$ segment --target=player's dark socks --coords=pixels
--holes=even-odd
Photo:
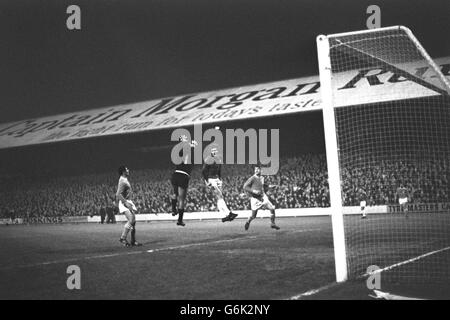
[[[179,215],[178,220],[181,221],[182,221],[184,214],[184,209],[178,209],[178,213]]]
[[[136,242],[135,235],[136,233],[135,228],[133,228],[130,233],[131,237],[131,239],[130,239],[132,244]]]
[[[270,218],[271,224],[271,228],[278,230],[280,229],[275,223],[275,214],[274,210],[271,210],[271,214]]]
[[[136,242],[136,237],[135,239],[136,231],[136,222],[132,222],[134,223],[131,223],[131,231],[130,229],[131,243],[132,243]]]
[[[270,218],[271,224],[274,225],[275,223],[275,215],[272,214]]]
[[[184,209],[178,209],[178,220],[177,225],[184,226],[185,226],[185,225],[183,221]]]
[[[250,225],[250,221],[248,221],[246,222],[244,227],[246,231],[248,230]]]
[[[172,215],[174,216],[178,214],[177,205],[177,200],[175,199],[171,199],[172,211]]]

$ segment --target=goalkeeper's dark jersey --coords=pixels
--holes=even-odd
[[[217,156],[213,157],[214,156],[208,156],[205,160],[205,162],[202,171],[202,175],[204,179],[204,180],[208,180],[209,178],[213,179],[217,178],[221,179],[221,170],[222,160],[221,158]]]
[[[193,164],[192,157],[191,155],[193,151],[193,147],[191,147],[191,152],[184,156],[183,162],[180,164],[176,165],[175,170],[176,171],[182,172],[188,175],[190,175],[193,169]]]
[[[176,171],[180,171],[189,175],[191,174],[193,168],[193,164],[189,163],[182,163],[178,165],[176,165],[175,170]]]

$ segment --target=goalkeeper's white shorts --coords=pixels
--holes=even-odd
[[[261,209],[274,210],[275,208],[268,198],[267,195],[264,194],[261,201],[258,199],[253,197],[250,199],[251,205],[251,210],[255,211]]]
[[[129,209],[123,204],[121,200],[119,200],[119,213],[122,213],[126,211],[129,211]],[[133,211],[137,211],[137,209],[133,202],[131,200],[127,200],[127,203],[131,204],[132,206]]]
[[[408,198],[406,197],[404,198],[399,198],[399,203],[400,205],[405,204],[408,202]]]

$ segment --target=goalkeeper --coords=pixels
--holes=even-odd
[[[218,153],[218,149],[214,147],[211,150],[211,155],[207,157],[204,161],[205,162],[202,171],[202,175],[205,182],[207,186],[213,189],[215,194],[217,198],[217,207],[220,212],[227,214],[222,220],[222,222],[231,221],[235,219],[238,215],[232,212],[228,207],[225,201],[223,196],[222,189],[221,170],[222,160]]]
[[[270,210],[271,216],[270,214],[271,228],[278,230],[281,229],[275,223],[275,207],[270,201],[264,191],[269,187],[264,183],[264,178],[261,174],[261,166],[257,165],[254,170],[255,174],[247,180],[244,185],[244,191],[251,196],[251,200],[250,198],[252,214],[251,215],[245,224],[245,231],[249,228],[251,221],[255,219],[259,209],[266,209]]]

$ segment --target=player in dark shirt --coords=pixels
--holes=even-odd
[[[115,218],[115,208],[113,206],[109,205],[106,208],[106,223],[116,223]]]
[[[171,182],[173,189],[173,193],[171,197],[172,213],[173,217],[174,216],[178,215],[177,225],[181,226],[185,226],[185,223],[183,221],[183,217],[186,203],[186,199],[187,193],[190,177],[193,167],[193,161],[191,161],[191,153],[184,155],[183,163],[177,164],[171,178]],[[179,141],[185,143],[189,145],[191,149],[197,147],[197,142],[193,139],[190,143],[186,135],[179,136]]]
[[[106,210],[104,206],[101,206],[100,211],[99,209],[99,214],[101,219],[100,223],[103,224],[105,220],[106,214]]]
[[[214,147],[211,150],[211,155],[205,159],[202,171],[202,175],[206,185],[211,188],[212,188],[217,198],[217,207],[220,212],[227,214],[222,220],[222,222],[230,221],[234,220],[237,216],[237,214],[233,213],[228,207],[224,199],[222,190],[221,169],[222,164],[222,160],[218,153],[218,149]]]

